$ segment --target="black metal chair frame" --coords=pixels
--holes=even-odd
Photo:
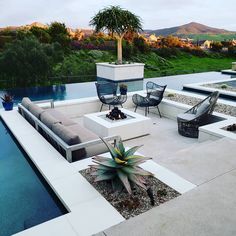
[[[120,105],[123,109],[123,105],[122,104],[126,102],[127,98],[127,94],[123,95],[118,95],[117,92],[118,84],[116,83],[108,82],[105,82],[101,83],[95,83],[98,97],[102,104],[100,109],[100,113],[102,111],[103,105],[108,105],[109,107],[109,111],[111,106],[116,106]]]
[[[206,101],[207,100],[209,100],[210,105],[209,106],[204,112],[198,115],[191,120],[186,120],[179,117],[177,117],[178,126],[178,130],[179,134],[186,137],[197,138],[198,138],[199,134],[199,129],[198,131],[199,126],[205,125],[210,123],[211,117],[212,114],[219,96],[219,92],[215,91],[199,103],[194,106],[190,109],[185,112],[184,114],[196,114],[198,109],[202,103]]]
[[[157,107],[158,112],[160,117],[162,117],[158,106],[161,102],[162,101],[164,92],[166,88],[166,85],[164,86],[159,85],[153,82],[150,81],[146,83],[146,86],[147,96],[145,97],[138,94],[134,94],[132,97],[133,102],[136,106],[134,111],[136,112],[137,108],[140,107],[145,107],[145,115],[146,117],[148,112],[149,114],[149,108],[152,107]]]

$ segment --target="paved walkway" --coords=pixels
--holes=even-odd
[[[177,140],[177,132],[173,127],[175,123],[168,122],[163,119],[157,119],[151,135],[146,137],[125,142],[130,146],[140,144],[145,144],[141,151],[146,155],[150,155],[154,153],[154,160],[158,163],[198,186],[194,189],[184,194],[179,197],[138,216],[106,230],[97,235],[115,236],[122,235],[138,235],[184,236],[217,235],[221,236],[236,235],[236,160],[235,156],[236,150],[236,142],[229,139],[223,139],[215,141],[209,141],[202,143],[198,143],[192,139],[188,139],[180,137]],[[163,127],[166,133],[161,132]],[[179,146],[183,149],[177,150]],[[166,138],[170,138],[168,143]]]
[[[236,181],[236,171],[234,170],[219,177],[218,177],[173,200],[151,210],[139,216],[104,231],[106,236],[130,235],[141,236],[147,235],[176,236],[203,236],[207,235],[211,236],[216,235],[223,236],[229,236],[236,235],[236,191],[235,187]]]

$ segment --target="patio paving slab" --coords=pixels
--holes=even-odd
[[[236,183],[236,171],[232,171],[219,177],[218,177],[211,181],[196,188],[181,196],[147,212],[104,231],[106,236],[132,235],[139,236],[148,235],[175,236],[179,235],[184,236],[201,235],[208,236],[229,236],[236,235],[236,197],[235,199],[236,191],[235,185]]]
[[[170,154],[175,153],[180,150],[190,147],[194,144],[199,144],[198,139],[192,139],[181,136],[178,133],[177,126],[177,122],[164,117],[160,118],[155,114],[150,113],[148,116],[152,118],[151,133],[150,135],[145,136],[130,140],[125,141],[125,145],[130,147],[138,145],[144,145],[138,150],[146,156],[152,157],[155,162],[157,162],[161,159],[167,158]],[[142,110],[137,110],[141,115],[143,112]]]
[[[209,181],[215,178],[236,168],[236,160],[235,156],[236,150],[236,141],[227,138],[223,138],[213,142],[201,143],[203,144],[193,146],[189,149],[181,150],[176,153],[172,154],[168,157],[159,161],[160,164],[165,167],[179,175],[194,184],[199,185]]]
[[[65,217],[66,216],[63,216],[56,218],[39,225],[36,226],[23,231],[13,235],[18,236],[54,236],[52,235],[59,236],[63,236],[67,235],[74,236],[79,236],[73,229],[71,226],[71,225]]]

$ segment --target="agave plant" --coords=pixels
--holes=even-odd
[[[111,180],[113,189],[115,192],[116,190],[121,191],[124,186],[129,194],[132,194],[131,185],[135,184],[141,187],[147,191],[146,183],[144,177],[145,176],[152,176],[153,174],[147,171],[138,166],[148,160],[152,158],[148,157],[144,157],[139,155],[135,155],[135,152],[142,146],[136,146],[127,150],[125,150],[124,146],[121,140],[113,147],[112,145],[101,138],[101,139],[105,144],[109,150],[112,158],[103,157],[101,156],[97,156],[93,158],[93,162],[98,165],[90,165],[92,168],[92,175],[95,176],[95,182],[107,180]]]

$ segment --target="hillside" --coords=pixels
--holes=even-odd
[[[191,22],[191,23],[180,26],[168,28],[161,29],[155,30],[147,30],[146,32],[150,34],[160,35],[164,36],[171,35],[190,35],[195,34],[193,35],[204,34],[212,35],[225,34],[235,34],[236,32],[229,31],[224,29],[220,29],[211,27],[201,24],[195,22]]]

